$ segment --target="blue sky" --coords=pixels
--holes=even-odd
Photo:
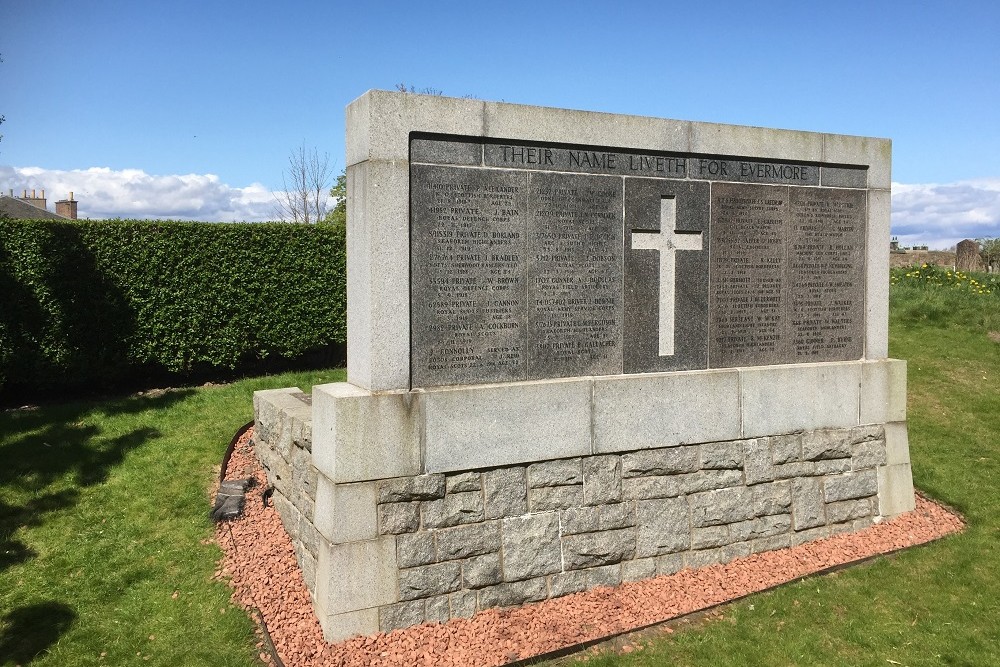
[[[49,0],[6,0],[0,10],[0,113],[8,119],[0,128],[0,189],[46,188],[51,202],[74,188],[84,215],[164,216],[216,220],[269,218],[290,150],[303,143],[329,153],[339,173],[344,161],[344,106],[370,88],[390,89],[398,82],[491,100],[683,119],[885,137],[894,141],[894,229],[904,242],[947,246],[964,237],[1000,235],[1000,4],[994,2],[904,3],[839,1],[834,3],[772,2],[417,2],[73,2]]]

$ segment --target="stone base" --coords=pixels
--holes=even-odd
[[[487,608],[524,603],[723,561],[862,528],[879,519],[913,509],[904,411],[905,365],[897,361],[817,364],[801,373],[856,380],[853,425],[824,425],[820,416],[829,406],[816,406],[808,419],[817,420],[813,428],[746,437],[744,421],[734,437],[683,443],[668,427],[658,429],[667,446],[653,446],[659,420],[667,424],[678,417],[662,410],[676,396],[663,390],[662,376],[629,378],[611,389],[620,392],[620,410],[633,409],[634,421],[617,431],[616,451],[593,451],[590,438],[602,427],[592,422],[596,398],[591,392],[587,409],[550,415],[553,422],[587,421],[572,428],[588,440],[587,453],[571,456],[557,444],[550,447],[546,423],[515,437],[533,437],[533,454],[546,460],[510,460],[505,464],[430,471],[429,459],[421,459],[420,438],[429,438],[428,429],[445,428],[459,441],[468,436],[460,424],[448,423],[445,411],[435,415],[433,392],[370,394],[347,384],[315,387],[316,424],[298,389],[257,392],[254,443],[275,490],[274,501],[292,538],[327,641],[464,616]],[[470,389],[526,393],[498,428],[547,419],[546,389],[518,385]],[[672,375],[694,388],[724,385],[717,372]],[[746,398],[755,378],[738,382],[738,413],[766,400],[763,395]],[[812,390],[805,379],[784,378],[813,401],[809,392],[836,393],[838,383]],[[626,450],[622,433],[645,434]],[[451,411],[451,423],[470,417],[471,409]],[[575,387],[556,386],[551,395],[573,396]],[[595,381],[588,379],[541,384],[570,385]],[[879,423],[860,423],[863,414],[881,418]],[[463,455],[497,457],[496,451]],[[343,452],[352,452],[362,460],[350,461]],[[788,415],[770,415],[770,420],[788,419]]]

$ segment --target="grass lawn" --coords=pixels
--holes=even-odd
[[[230,606],[228,586],[212,578],[220,550],[211,542],[207,492],[231,434],[252,417],[251,394],[256,389],[297,385],[307,390],[315,383],[344,379],[339,370],[261,378],[221,387],[175,390],[162,395],[77,403],[0,414],[0,665],[254,665],[256,652],[252,624],[245,613]],[[609,652],[561,660],[558,664],[616,665],[1000,665],[1000,345],[988,334],[1000,331],[1000,296],[962,279],[896,273],[892,290],[890,355],[909,360],[909,433],[915,483],[928,494],[963,511],[970,525],[963,534],[833,575],[809,579],[723,607],[720,618],[684,624],[682,630],[645,639],[640,649],[627,655]]]

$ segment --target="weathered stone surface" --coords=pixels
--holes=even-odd
[[[636,550],[636,534],[634,529],[621,529],[567,536],[563,538],[563,563],[565,569],[580,569],[601,566],[616,563],[633,558]]]
[[[637,581],[650,578],[657,576],[656,561],[656,557],[647,557],[624,562],[621,565],[621,576],[623,581]]]
[[[682,492],[686,494],[691,494],[710,490],[744,486],[744,479],[743,472],[738,469],[713,470],[709,469],[680,476]]]
[[[315,591],[317,582],[316,580],[317,572],[317,558],[308,553],[303,555],[300,561],[300,566],[302,571],[303,579],[307,587],[311,591]]]
[[[490,519],[495,519],[513,516],[518,516],[528,512],[526,473],[524,467],[512,467],[510,468],[500,468],[483,473],[482,481],[485,500],[485,518]]]
[[[773,466],[772,471],[775,479],[791,479],[799,477],[807,477],[815,475],[815,471],[817,463],[809,461],[795,462]]]
[[[622,579],[621,568],[618,564],[603,566],[554,574],[549,577],[549,585],[551,597],[556,597],[586,590],[590,590],[602,586],[615,586],[621,583]]]
[[[822,486],[818,479],[810,478],[792,480],[792,504],[793,524],[796,531],[800,531],[817,526],[825,525],[826,521],[824,509]]]
[[[503,580],[499,554],[488,554],[466,560],[463,564],[463,584],[465,588],[476,589],[500,583]]]
[[[452,475],[448,475],[446,481],[446,489],[447,493],[456,493],[474,491],[479,491],[481,488],[481,477],[480,473],[474,472],[469,472]]]
[[[469,557],[498,551],[500,547],[500,525],[498,521],[478,523],[443,529],[435,531],[438,560],[443,561]]]
[[[802,455],[804,460],[816,460],[829,459],[848,458],[852,455],[851,440],[851,435],[840,431],[818,430],[802,434]]]
[[[850,441],[852,445],[861,443],[869,440],[884,439],[885,431],[883,424],[867,424],[852,428],[850,434]]]
[[[548,487],[582,484],[583,478],[581,461],[578,457],[574,459],[547,461],[529,465],[527,469],[529,488]]]
[[[691,535],[691,549],[704,549],[724,546],[732,541],[729,530],[727,526],[711,526],[700,528],[693,528]]]
[[[450,597],[451,616],[454,618],[467,618],[473,616],[477,610],[477,593],[474,591],[463,591],[452,593]]]
[[[404,628],[424,622],[425,602],[421,599],[381,606],[379,610],[379,627],[382,632],[389,632],[395,629]]]
[[[661,555],[655,558],[656,564],[656,570],[657,576],[671,575],[679,571],[684,568],[685,564],[684,554],[680,553],[675,553],[671,554]]]
[[[305,550],[314,557],[318,556],[320,544],[320,535],[313,524],[303,515],[300,520],[299,536],[299,540]]]
[[[774,535],[790,531],[792,519],[790,514],[778,514],[764,516],[729,525],[730,533],[734,541],[745,541]]]
[[[662,475],[669,475],[697,471],[699,466],[699,451],[697,446],[683,446],[668,448],[645,450],[624,454],[621,458],[622,474],[623,478]]]
[[[767,551],[781,549],[791,546],[791,533],[785,533],[773,536],[755,539],[750,544],[752,554]]]
[[[623,500],[647,500],[651,499],[675,497],[683,493],[682,477],[677,475],[665,475],[661,476],[626,478],[622,480]]]
[[[552,510],[565,509],[583,505],[583,489],[582,485],[568,486],[544,487],[528,489],[529,507],[532,512],[543,512]]]
[[[858,470],[886,465],[887,461],[885,440],[867,440],[853,446],[853,450],[852,465],[854,470]]]
[[[601,508],[597,507],[573,507],[563,510],[560,514],[560,529],[563,535],[571,535],[600,530],[600,518]]]
[[[744,471],[746,484],[750,485],[773,481],[776,479],[770,456],[770,449],[767,438],[755,438],[744,441],[743,445],[744,451]]]
[[[815,461],[815,475],[824,475],[835,474],[845,472],[852,470],[852,459],[831,459]]]
[[[620,456],[591,456],[583,460],[584,502],[588,505],[594,505],[618,502],[622,497],[622,487]]]
[[[716,564],[729,562],[737,558],[750,555],[750,548],[749,544],[743,543],[737,543],[717,548],[686,552],[684,555],[686,567],[695,568]]]
[[[831,527],[825,525],[800,531],[794,532],[790,534],[790,546],[796,546],[808,542],[829,537],[832,532]]]
[[[611,530],[636,526],[636,513],[634,501],[600,506],[600,530]]]
[[[741,444],[736,441],[731,442],[724,442],[708,443],[700,446],[700,452],[701,468],[706,469],[732,469],[741,468],[743,464],[743,454]]]
[[[543,600],[547,598],[547,585],[544,577],[539,577],[534,579],[505,583],[479,590],[479,608],[516,606],[528,602]]]
[[[378,485],[378,503],[406,502],[420,500],[432,500],[444,497],[446,489],[445,475],[441,474],[431,474],[418,476],[397,478],[381,481]]]
[[[651,500],[637,502],[637,535],[636,556],[641,558],[675,552],[690,548],[690,526],[687,502],[682,498]]]
[[[801,434],[791,434],[785,435],[773,436],[768,439],[771,451],[771,462],[776,465],[800,461],[802,460],[802,455]]]
[[[435,563],[434,533],[430,532],[420,532],[416,533],[397,535],[397,559],[400,568],[408,568]]]
[[[709,491],[688,496],[691,510],[691,526],[698,527],[727,524],[748,519],[754,517],[753,498],[752,492],[747,487],[736,487],[727,489]]]
[[[826,508],[826,514],[829,523],[840,523],[869,516],[871,515],[871,502],[867,499],[858,499],[835,502],[828,504]]]
[[[430,597],[445,594],[458,590],[461,586],[461,565],[457,562],[447,562],[407,569],[399,570],[399,591],[400,599],[404,601]]]
[[[392,534],[409,533],[417,531],[420,525],[420,502],[395,502],[377,505],[379,534]]]
[[[559,536],[559,517],[556,512],[542,514],[514,517],[502,520],[502,533],[503,563],[505,581],[513,581],[527,579],[557,572],[561,569],[561,550]]]
[[[449,620],[450,616],[450,603],[449,596],[445,595],[427,599],[425,607],[425,621],[432,622],[443,623]]]
[[[791,505],[791,483],[787,481],[777,481],[772,483],[762,484],[752,487],[752,499],[755,516],[773,515],[788,512]]]
[[[876,495],[878,491],[877,475],[875,469],[856,472],[846,473],[839,475],[824,477],[825,498],[827,502],[832,502]]]
[[[449,494],[440,500],[433,500],[422,503],[423,513],[423,524],[425,528],[442,528],[484,521],[484,507],[482,495],[478,492]]]

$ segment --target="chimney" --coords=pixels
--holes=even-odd
[[[74,194],[71,190],[69,193],[68,199],[62,200],[56,202],[56,214],[66,218],[77,220],[77,208],[78,202],[74,200]]]
[[[44,190],[41,191],[41,196],[37,196],[34,188],[31,192],[31,197],[27,196],[27,190],[25,190],[22,199],[25,202],[43,210],[47,210],[47,203]]]

